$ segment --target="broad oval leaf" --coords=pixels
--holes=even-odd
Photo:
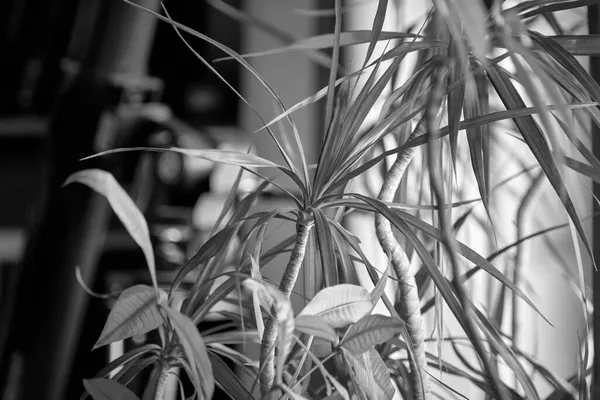
[[[341,328],[357,321],[372,310],[371,298],[369,292],[364,288],[360,286],[348,284],[340,284],[323,289],[310,301],[299,315],[308,315],[317,316],[334,328]]]
[[[393,399],[395,393],[395,389],[391,382],[391,378],[387,367],[377,351],[372,349],[359,355],[352,354],[351,352],[343,351],[344,357],[351,370],[351,375],[356,384],[366,395],[369,400],[389,400]]]
[[[99,169],[88,169],[74,173],[68,177],[63,186],[76,182],[86,185],[106,198],[113,210],[137,244],[140,246],[144,254],[154,287],[158,288],[156,279],[155,264],[153,249],[150,239],[149,230],[144,216],[127,193],[110,173]]]
[[[489,320],[489,318],[476,308],[471,305],[471,311],[473,315],[473,320],[481,330],[487,339],[490,346],[503,359],[506,364],[514,373],[528,400],[538,400],[541,399],[533,382],[530,373],[524,367],[522,363],[510,346],[506,344],[501,335]]]
[[[169,151],[177,152],[191,157],[200,158],[215,162],[223,163],[233,165],[244,167],[262,167],[283,168],[283,167],[273,162],[253,154],[229,150],[211,149],[192,149],[170,148]]]
[[[86,390],[94,400],[139,400],[137,396],[125,386],[114,380],[99,378],[88,380],[84,379],[83,384]]]
[[[382,34],[382,30],[384,23],[385,17],[387,13],[388,0],[379,0],[377,10],[373,21],[372,32],[372,37],[369,44],[365,58],[364,65],[366,65],[372,55],[376,45]]]
[[[191,367],[192,376],[190,376],[196,390],[203,393],[205,399],[211,399],[214,392],[215,383],[212,366],[206,348],[205,344],[197,328],[190,318],[163,304],[162,308],[168,315],[176,332],[187,359]]]
[[[315,316],[309,315],[299,315],[295,320],[295,329],[305,334],[313,335],[320,338],[327,340],[335,344],[338,342],[338,337],[334,329],[326,322],[320,318]]]
[[[376,314],[366,316],[361,319],[350,327],[342,341],[341,346],[356,354],[361,354],[378,344],[385,342],[393,336],[401,333],[404,322],[398,319]]]
[[[151,287],[144,285],[136,285],[123,291],[112,308],[99,339],[94,346],[94,349],[111,343],[129,338],[135,335],[146,333],[155,329],[162,325],[163,320],[158,310],[157,305],[156,291]],[[166,299],[167,295],[162,289],[158,289],[159,297],[159,301]]]

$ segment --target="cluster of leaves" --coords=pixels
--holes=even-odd
[[[486,258],[454,238],[469,211],[452,226],[449,210],[469,203],[447,204],[444,193],[453,193],[452,173],[428,204],[415,206],[386,202],[352,191],[352,181],[388,157],[421,145],[429,149],[429,175],[438,175],[439,141],[447,141],[455,169],[459,131],[466,130],[472,167],[486,213],[490,214],[489,124],[512,118],[524,145],[532,151],[544,175],[559,196],[573,228],[590,255],[591,249],[561,174],[563,166],[599,182],[600,163],[575,132],[574,126],[587,117],[600,127],[600,87],[561,44],[562,36],[548,37],[527,29],[527,21],[553,12],[588,5],[590,1],[531,0],[506,9],[499,1],[489,8],[479,1],[436,0],[426,28],[416,33],[382,31],[388,1],[380,0],[371,31],[341,32],[343,9],[337,0],[333,10],[336,20],[335,33],[300,40],[266,54],[304,50],[331,69],[329,84],[313,96],[289,108],[245,58],[264,54],[241,56],[229,48],[172,20],[166,10],[164,16],[145,9],[173,26],[188,47],[183,32],[214,45],[251,72],[269,92],[282,113],[263,127],[278,147],[284,166],[248,153],[212,150],[144,149],[181,152],[189,156],[232,164],[258,176],[263,183],[240,200],[235,199],[241,171],[208,242],[181,268],[168,293],[157,286],[152,247],[144,217],[110,174],[97,170],[79,171],[67,181],[83,183],[104,195],[145,254],[154,287],[139,285],[122,292],[95,347],[157,329],[162,343],[144,345],[115,360],[85,384],[88,393],[96,399],[136,398],[125,386],[141,371],[153,365],[157,370],[156,399],[162,400],[164,378],[172,367],[181,367],[192,380],[197,398],[210,399],[216,385],[235,399],[254,398],[255,387],[247,387],[222,359],[230,360],[258,381],[264,366],[249,358],[231,346],[260,342],[271,320],[278,328],[274,383],[267,395],[289,397],[391,399],[397,391],[406,399],[413,397],[405,360],[391,355],[404,352],[412,359],[414,351],[394,302],[382,290],[390,277],[371,263],[357,237],[343,226],[343,217],[356,210],[383,215],[402,236],[420,261],[420,289],[432,284],[467,335],[467,342],[476,350],[478,366],[464,360],[466,370],[428,353],[431,366],[468,380],[493,398],[541,399],[524,362],[546,378],[560,394],[585,396],[586,369],[571,379],[561,379],[507,341],[505,333],[465,294],[464,284],[482,270],[537,311],[536,307],[520,288],[491,261],[524,241],[525,237]],[[388,134],[407,138],[413,119],[428,111],[427,97],[441,65],[448,71],[448,81],[444,91],[447,126],[417,137],[373,158],[373,151]],[[306,279],[303,296],[311,300],[296,318],[286,295],[294,287],[276,288],[260,276],[260,270],[277,256],[290,253],[290,265],[302,266]],[[313,103],[326,96],[326,122],[315,172],[308,167],[299,134],[291,113]],[[304,249],[298,249],[298,235],[292,235],[269,249],[263,248],[268,227],[275,220],[300,223],[308,219],[313,227]],[[367,56],[360,71],[341,75],[340,47],[368,43]],[[269,185],[289,197],[292,207],[256,212],[253,205]],[[229,304],[222,313],[232,330],[200,332],[197,327],[218,304]],[[419,52],[419,67],[405,84],[396,88],[393,82],[408,53]],[[242,235],[234,272],[224,272],[225,259],[233,237]],[[371,293],[356,284],[355,263],[363,263],[376,288]],[[280,170],[295,183],[297,191],[287,189],[261,172],[266,168]],[[511,387],[500,379],[496,359],[501,359],[513,372],[519,384]],[[563,133],[587,163],[567,157],[558,144]],[[365,122],[388,86],[393,86],[374,124],[365,128]],[[407,211],[412,208],[436,210],[439,224],[429,223]],[[184,279],[193,276],[194,283],[179,308],[175,300]],[[506,109],[492,112],[488,102],[493,89]],[[370,63],[376,43],[387,40],[389,49]],[[445,253],[454,269],[450,279],[439,266]],[[391,316],[372,315],[373,306],[381,300]],[[210,2],[237,18],[244,15],[215,0]],[[529,71],[533,69],[546,84],[542,92]],[[432,310],[437,301],[425,301],[421,313]],[[515,74],[500,65],[505,59],[513,62]],[[367,74],[366,83],[357,90],[356,78]],[[200,61],[220,77],[212,65],[195,52]],[[444,245],[446,252],[430,247],[431,241]],[[276,124],[292,129],[272,130]],[[587,346],[581,363],[587,365]],[[105,378],[119,368],[112,381]],[[331,56],[319,50],[333,48]],[[550,97],[552,105],[541,101]],[[441,383],[442,390],[453,390]]]

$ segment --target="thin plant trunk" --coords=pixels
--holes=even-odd
[[[377,238],[383,250],[387,253],[398,280],[400,295],[400,317],[405,321],[415,353],[416,359],[411,360],[411,384],[415,399],[424,399],[429,390],[427,375],[425,371],[426,363],[426,357],[424,345],[424,336],[420,304],[414,273],[411,269],[410,261],[401,245],[397,241],[392,230],[391,224],[388,219],[380,213],[375,214],[375,225]],[[378,197],[379,201],[392,202],[402,179],[404,173],[416,153],[416,148],[412,147],[399,153],[394,163],[384,177],[384,183]],[[409,137],[408,141],[426,132],[425,120],[423,117]]]
[[[151,389],[149,386],[144,393],[143,398],[146,399],[160,400],[164,400],[165,393],[168,375],[170,369],[168,365],[157,365],[154,373],[158,372],[156,384],[153,388],[154,388],[154,395],[152,395]]]
[[[296,228],[296,240],[288,263],[282,277],[279,289],[289,298],[295,284],[304,259],[310,230],[313,225],[313,221],[303,216],[299,216]],[[275,368],[274,364],[275,346],[278,330],[274,314],[267,320],[261,344],[260,359],[260,376],[261,394],[265,397],[273,385],[275,377]]]

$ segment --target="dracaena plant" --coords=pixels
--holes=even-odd
[[[577,1],[526,1],[510,8],[498,2],[436,0],[423,27],[416,33],[382,31],[388,1],[379,0],[371,31],[342,32],[343,10],[340,0],[334,1],[335,32],[305,39],[267,53],[306,50],[330,68],[329,84],[313,96],[288,109],[275,90],[239,53],[170,19],[168,12],[153,15],[173,26],[185,44],[184,32],[218,47],[252,73],[272,96],[282,114],[262,126],[277,146],[283,161],[281,165],[249,153],[213,150],[158,149],[235,165],[259,178],[263,183],[238,201],[235,194],[241,171],[209,240],[181,268],[168,293],[157,286],[148,229],[141,213],[110,174],[95,169],[76,173],[67,181],[82,183],[105,195],[146,256],[154,287],[139,285],[125,290],[116,302],[96,347],[158,328],[161,343],[142,346],[120,357],[85,383],[88,393],[98,400],[105,394],[136,398],[125,386],[140,371],[153,365],[156,372],[148,395],[162,400],[168,372],[177,366],[189,376],[197,398],[210,399],[216,384],[234,399],[253,398],[258,391],[263,398],[314,398],[429,399],[434,386],[446,390],[445,384],[429,376],[431,367],[466,379],[493,399],[541,398],[527,369],[532,367],[555,387],[555,396],[585,393],[587,351],[583,357],[580,375],[566,379],[557,376],[511,342],[493,317],[476,305],[464,285],[481,270],[538,313],[537,308],[511,277],[497,268],[492,262],[527,240],[563,226],[554,227],[518,240],[486,257],[456,239],[456,232],[473,213],[467,212],[455,221],[450,210],[470,202],[451,203],[449,196],[457,192],[454,170],[458,169],[459,133],[465,129],[470,159],[485,216],[491,217],[490,196],[503,185],[490,188],[490,126],[501,120],[513,120],[521,143],[532,152],[542,171],[535,182],[546,179],[558,195],[571,224],[586,250],[592,254],[579,217],[565,185],[561,168],[565,167],[597,180],[600,163],[573,128],[586,118],[600,126],[600,114],[595,106],[600,99],[600,88],[561,42],[562,36],[548,37],[526,28],[529,18],[590,3]],[[422,315],[444,303],[466,335],[461,339],[448,339],[463,365],[456,365],[426,350]],[[318,162],[314,170],[308,165],[292,112],[326,97],[325,118]],[[427,160],[419,191],[426,187],[430,203],[411,207],[436,212],[431,222],[409,212],[410,206],[394,201],[415,153]],[[373,213],[377,240],[390,265],[375,265],[358,238],[343,225],[344,217],[356,211]],[[352,183],[390,156],[394,159],[375,195],[354,192]],[[340,66],[341,46],[368,43],[367,56],[358,72],[348,73]],[[268,186],[290,199],[290,207],[257,212],[253,207]],[[268,249],[264,247],[267,230],[276,220],[295,225],[295,234]],[[295,317],[289,299],[301,270],[310,278],[303,293],[308,303]],[[272,283],[261,275],[260,269],[282,254],[288,258],[280,281]],[[232,331],[198,331],[198,326],[212,311],[222,314]],[[419,65],[403,85],[395,85],[396,75],[411,52],[418,52]],[[233,273],[223,270],[231,241],[238,234],[242,238]],[[356,263],[364,265],[375,287],[371,293],[357,284]],[[260,342],[260,357],[254,361],[228,345],[242,345]],[[255,379],[249,388],[221,359],[229,359]],[[559,144],[564,135],[588,164],[567,157]],[[294,190],[269,177],[273,168],[292,180]],[[376,152],[384,138],[396,136],[398,145],[383,152]],[[517,382],[507,382],[499,372],[500,361],[511,370]],[[388,41],[385,52],[371,61],[377,41]],[[238,19],[242,13],[214,0],[210,2]],[[392,282],[399,294],[391,299],[383,289]],[[427,284],[435,288],[435,300],[423,298]],[[373,308],[381,301],[389,315],[373,314]],[[505,109],[493,110],[489,100],[495,95]],[[462,353],[465,343],[476,355],[472,362]],[[181,289],[184,278],[193,280],[192,289]],[[220,77],[212,65],[195,52],[200,61]],[[452,267],[447,273],[440,266],[442,260]],[[120,366],[112,381],[104,378]],[[367,79],[360,87],[356,80],[363,75]],[[507,69],[505,62],[511,61],[514,71]],[[318,51],[331,47],[331,55]],[[375,123],[365,123],[375,113]]]

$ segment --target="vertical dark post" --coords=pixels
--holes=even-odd
[[[591,398],[595,399],[600,398],[600,342],[599,338],[600,332],[600,319],[598,315],[598,310],[600,310],[600,273],[595,271],[593,274],[593,297],[594,313],[593,317],[594,347],[594,351],[592,387],[591,389],[592,393]],[[600,33],[600,8],[598,5],[588,6],[588,25],[590,34],[596,34]],[[593,222],[593,253],[595,260],[600,260],[600,219],[594,217]],[[592,149],[595,156],[600,156],[600,130],[595,124],[591,124]],[[596,81],[600,82],[600,56],[590,56],[590,72],[592,76]],[[600,184],[594,183],[593,190],[595,197],[600,196]],[[593,202],[593,210],[594,214],[600,211],[600,207],[597,202]]]
[[[97,136],[101,131],[102,116],[121,104],[143,102],[144,95],[148,93],[147,63],[156,22],[154,17],[119,0],[89,0],[81,2],[69,55],[69,64],[73,67],[66,74],[65,85],[57,103],[50,130],[51,168],[46,179],[47,185],[37,225],[31,232],[17,284],[17,300],[8,321],[1,321],[9,327],[7,337],[0,344],[0,359],[3,365],[0,371],[0,387],[8,399],[64,400],[66,388],[70,383],[74,353],[77,348],[82,322],[87,308],[88,298],[75,279],[75,267],[80,267],[84,281],[93,282],[107,227],[111,214],[106,201],[80,184],[61,189],[62,182],[72,173],[91,164],[81,164],[80,159],[97,151]],[[143,6],[156,10],[159,0],[136,0]],[[123,145],[127,145],[127,138],[118,140]]]

